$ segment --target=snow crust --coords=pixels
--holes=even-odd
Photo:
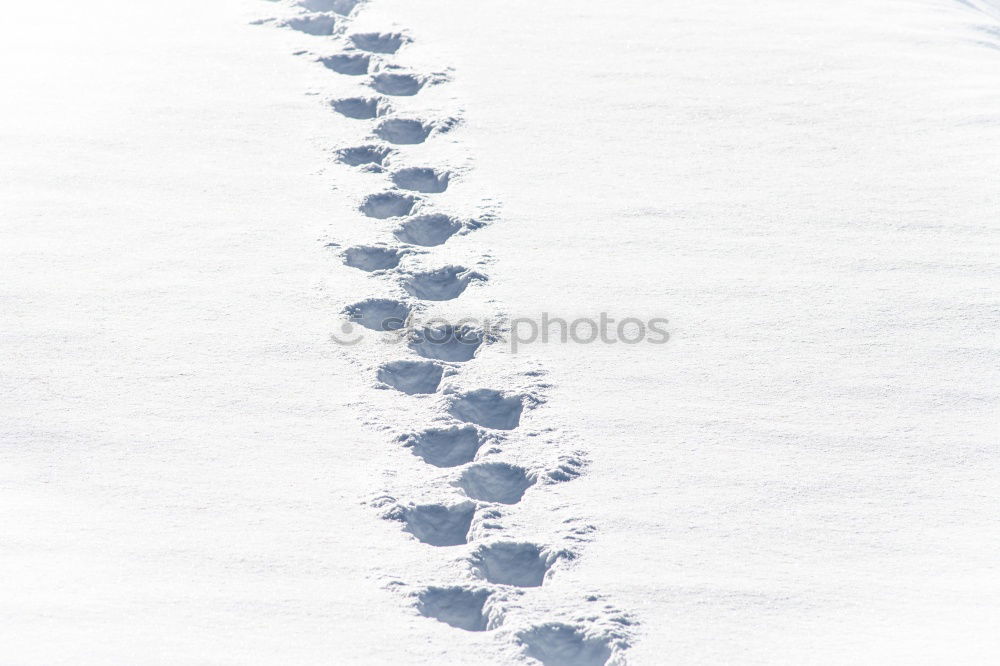
[[[4,660],[20,664],[401,664],[988,663],[998,658],[997,401],[1000,156],[1000,6],[993,0],[579,2],[511,0],[93,1],[10,4],[1,23],[0,170],[0,570]],[[500,320],[538,321],[666,318],[670,342],[526,342],[514,350]]]

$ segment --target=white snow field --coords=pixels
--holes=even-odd
[[[5,1],[0,41],[0,664],[541,664],[548,666],[699,664],[985,664],[1000,660],[998,382],[1000,283],[1000,4],[992,0],[476,0],[169,0]],[[558,342],[559,318],[585,339],[604,312],[606,341]],[[548,317],[549,343],[528,337]]]

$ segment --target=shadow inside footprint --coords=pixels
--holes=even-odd
[[[463,293],[471,280],[475,279],[482,280],[486,278],[478,273],[471,272],[460,266],[447,266],[442,268],[420,273],[416,273],[404,279],[402,285],[405,291],[416,298],[424,300],[441,301],[454,299]]]
[[[542,585],[544,578],[552,563],[539,546],[529,543],[507,542],[500,542],[480,547],[473,554],[470,560],[474,571],[491,583],[524,587],[536,587]]]
[[[462,489],[469,498],[481,501],[514,504],[520,501],[524,493],[535,481],[527,475],[525,468],[506,463],[494,462],[473,465],[464,470],[458,480],[453,483]]]
[[[412,96],[418,93],[424,84],[424,79],[415,75],[398,73],[383,72],[372,76],[371,86],[377,91],[383,94],[395,96]]]
[[[360,33],[351,35],[350,39],[356,48],[366,51],[375,53],[390,54],[394,53],[408,40],[400,33],[381,33],[372,32],[368,33]]]
[[[335,100],[331,101],[331,105],[335,111],[349,118],[362,120],[367,119],[372,119],[387,113],[389,109],[386,103],[381,98],[375,97],[357,97]]]
[[[459,420],[479,425],[488,428],[510,430],[518,427],[523,407],[523,401],[521,396],[507,396],[500,392],[492,389],[479,389],[459,394],[452,397],[448,411]]]
[[[432,466],[445,468],[458,466],[473,461],[478,450],[487,440],[473,425],[447,428],[432,428],[416,433],[404,435],[399,438],[402,444],[412,449],[413,454],[419,457]]]
[[[387,158],[393,150],[385,146],[373,145],[366,145],[355,147],[345,148],[337,150],[338,161],[351,166],[358,166],[366,164],[373,164],[384,165]]]
[[[310,35],[319,36],[328,36],[332,35],[336,24],[336,20],[333,16],[319,15],[313,15],[311,16],[306,16],[290,18],[283,22],[284,26]]]
[[[407,220],[397,229],[393,233],[396,238],[402,242],[427,247],[441,245],[462,228],[462,224],[455,218],[442,214],[429,214],[415,216]]]
[[[319,61],[329,69],[338,73],[346,75],[355,76],[367,74],[370,62],[370,56],[367,54],[338,54],[320,58]]]
[[[299,0],[298,5],[311,11],[322,12],[334,12],[346,16],[363,0]]]
[[[384,192],[366,196],[360,207],[360,211],[370,218],[383,219],[408,215],[417,201],[415,197],[395,192]]]
[[[399,301],[388,299],[370,298],[346,307],[344,311],[350,321],[357,323],[366,328],[377,331],[389,331],[398,330],[404,327],[411,311],[408,305]]]
[[[449,325],[427,326],[411,333],[408,345],[417,354],[425,358],[454,362],[465,362],[472,359],[484,338],[482,331],[469,326],[456,327]]]
[[[483,609],[491,595],[490,589],[455,587],[429,587],[418,594],[417,610],[424,616],[443,622],[453,627],[469,631],[484,631],[493,627]]]
[[[391,269],[399,265],[402,254],[399,250],[393,248],[376,246],[355,246],[346,249],[343,254],[343,261],[345,265],[368,272]]]
[[[589,637],[580,629],[566,624],[553,622],[537,626],[517,634],[518,639],[525,647],[525,654],[539,661],[545,666],[604,666],[613,652],[607,638]]]
[[[377,378],[381,382],[407,394],[426,394],[433,393],[437,390],[443,375],[443,367],[431,361],[402,361],[397,361],[384,363],[377,371]]]
[[[377,136],[391,143],[402,145],[423,143],[434,127],[430,124],[411,119],[390,118],[382,121],[374,131]]]
[[[448,187],[450,176],[449,172],[442,172],[431,168],[421,167],[412,167],[401,169],[393,173],[391,177],[393,182],[402,189],[427,193],[440,193],[445,191]]]
[[[432,504],[402,507],[390,513],[387,517],[404,523],[404,530],[410,533],[422,542],[433,546],[442,547],[466,544],[468,535],[475,512],[475,504],[471,502],[464,502],[456,505]]]

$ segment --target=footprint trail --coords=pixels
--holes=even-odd
[[[399,501],[387,494],[370,504],[381,509],[380,518],[398,523],[401,547],[406,540],[446,566],[443,580],[415,580],[402,584],[414,615],[461,631],[491,633],[506,652],[546,666],[600,666],[623,663],[631,639],[625,628],[634,625],[610,605],[594,611],[595,594],[554,604],[549,582],[577,559],[595,528],[558,506],[555,533],[540,528],[525,534],[525,511],[551,495],[553,484],[571,481],[586,472],[585,460],[564,435],[544,425],[542,383],[523,384],[541,372],[509,373],[490,351],[497,336],[470,323],[438,321],[416,322],[416,317],[430,307],[456,307],[463,311],[492,289],[487,276],[466,267],[490,263],[488,248],[475,248],[476,230],[497,218],[491,206],[465,217],[439,204],[469,186],[468,168],[442,164],[442,143],[461,144],[437,138],[459,125],[459,117],[414,113],[414,102],[431,95],[452,76],[412,70],[405,57],[414,38],[407,30],[391,26],[352,32],[351,25],[363,9],[364,0],[300,0],[289,4],[297,14],[270,24],[299,32],[306,54],[322,43],[325,55],[311,57],[351,90],[326,99],[333,119],[364,130],[359,144],[334,147],[333,159],[372,185],[355,201],[357,222],[378,237],[342,249],[339,242],[328,243],[351,274],[389,291],[342,305],[340,328],[350,337],[355,325],[397,340],[363,364],[373,392],[402,409],[377,407],[364,416],[389,435],[386,446],[404,453],[390,478],[402,484],[406,468],[432,474],[424,484],[403,488],[410,501]],[[456,262],[442,256],[443,249],[471,246],[474,256]],[[404,406],[422,409],[407,428],[397,421]],[[361,354],[349,345],[344,354]]]

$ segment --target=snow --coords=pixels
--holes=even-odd
[[[577,2],[414,0],[169,2],[10,3],[1,27],[0,174],[0,525],[0,638],[11,663],[413,664],[988,663],[1000,655],[998,602],[997,301],[1000,199],[1000,5],[984,0]],[[523,342],[514,349],[496,322],[522,318],[519,330],[548,318],[666,318],[667,344]]]

